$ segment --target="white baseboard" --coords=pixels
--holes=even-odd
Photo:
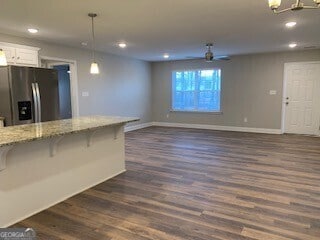
[[[195,124],[189,124],[179,123],[159,122],[154,122],[153,121],[152,126],[172,127],[188,128],[201,129],[215,130],[228,131],[244,132],[257,133],[276,134],[281,134],[281,129],[276,129],[256,128],[243,127],[225,126],[215,125]]]
[[[125,126],[124,131],[124,132],[128,132],[144,128],[153,126],[152,123],[153,122],[148,122],[150,123],[146,123],[135,125],[129,126]]]
[[[216,125],[196,124],[175,123],[165,122],[148,122],[150,123],[146,123],[130,126],[125,127],[125,132],[127,132],[153,126],[170,127],[184,128],[203,129],[212,130],[229,131],[244,132],[255,133],[276,134],[282,134],[282,133],[281,129],[277,129],[257,128],[244,127],[224,126]]]

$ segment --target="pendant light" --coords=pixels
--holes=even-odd
[[[91,74],[99,74],[99,67],[95,59],[95,40],[94,23],[94,18],[97,17],[97,14],[93,13],[89,13],[88,16],[91,18],[92,22],[91,20],[92,25],[91,30],[92,28],[92,60],[93,60],[91,64],[90,71]]]
[[[7,62],[6,58],[5,53],[1,48],[0,51],[0,66],[7,66]]]

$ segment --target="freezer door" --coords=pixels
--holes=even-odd
[[[38,101],[38,106],[40,110],[39,113],[39,120],[42,122],[56,120],[60,119],[59,112],[59,98],[58,79],[58,75],[57,71],[53,69],[35,68],[34,81],[39,102]]]
[[[32,83],[34,80],[34,69],[29,67],[9,66],[9,86],[11,93],[11,98],[12,120],[12,124],[7,125],[16,125],[32,123],[34,122],[34,113],[35,109],[34,106],[36,105],[32,89]]]

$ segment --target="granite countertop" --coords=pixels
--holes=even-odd
[[[86,117],[81,117],[69,119],[46,122],[41,123],[37,123],[22,125],[0,128],[0,147],[4,146],[11,145],[18,143],[28,142],[36,140],[48,138],[85,131],[91,130],[95,130],[101,128],[137,121],[139,120],[138,118],[128,117],[101,116],[100,116],[90,116]]]

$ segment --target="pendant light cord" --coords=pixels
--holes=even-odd
[[[91,19],[92,17],[92,54],[93,60],[95,63],[95,39],[94,24],[94,18],[92,15]]]

